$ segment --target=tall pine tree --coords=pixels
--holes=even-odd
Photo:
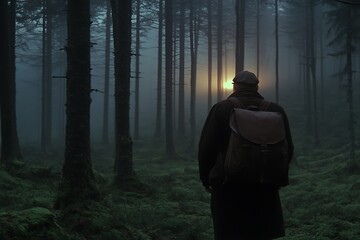
[[[114,47],[115,53],[114,65],[115,67],[115,146],[115,161],[114,165],[115,175],[115,184],[120,187],[125,186],[128,181],[134,178],[132,154],[132,149],[133,143],[130,134],[129,107],[130,105],[130,80],[131,58],[131,27],[132,5],[132,0],[124,0],[120,1],[112,0],[111,3],[112,8],[113,24]]]
[[[67,83],[66,106],[66,128],[65,151],[65,159],[62,171],[62,181],[60,187],[60,194],[56,207],[63,208],[73,203],[79,203],[85,200],[94,199],[98,198],[99,194],[96,188],[94,174],[92,167],[90,153],[90,91],[91,87],[90,66],[90,0],[68,0],[67,15],[68,13],[67,22],[68,40],[66,48],[67,56]]]

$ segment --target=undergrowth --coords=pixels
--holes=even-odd
[[[209,204],[211,196],[202,188],[198,175],[196,158],[179,156],[174,159],[168,159],[155,147],[149,148],[145,144],[137,143],[134,150],[134,164],[137,177],[142,183],[142,187],[128,191],[120,190],[114,187],[112,171],[113,158],[106,149],[93,150],[93,160],[96,177],[102,197],[98,202],[91,201],[74,206],[62,212],[53,209],[60,177],[61,157],[55,156],[46,156],[36,153],[32,150],[27,153],[27,168],[22,173],[10,174],[0,169],[0,239],[21,239],[80,240],[84,239],[97,240],[209,240],[213,239],[212,223]],[[344,151],[340,149],[330,148],[326,151],[317,149],[309,150],[304,147],[296,155],[296,160],[292,163],[290,173],[290,185],[280,190],[285,217],[287,236],[281,240],[351,240],[360,239],[360,180],[358,171],[348,171]]]

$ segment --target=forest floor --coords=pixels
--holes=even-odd
[[[112,183],[112,168],[113,160],[110,154],[100,149],[93,151],[92,159],[98,185],[103,197],[99,202],[87,202],[86,207],[76,206],[64,213],[53,209],[59,183],[62,160],[60,156],[45,156],[29,148],[24,153],[28,168],[24,171],[15,175],[0,170],[0,240],[32,239],[67,240],[121,240],[211,240],[213,231],[209,204],[210,196],[203,188],[199,180],[197,163],[194,157],[173,159],[165,159],[160,152],[140,144],[135,144],[134,157],[134,165],[137,176],[143,184],[141,188],[124,191],[116,189]],[[291,165],[290,176],[291,184],[280,190],[286,223],[287,236],[281,240],[353,240],[360,239],[360,183],[359,172],[347,170],[344,150],[329,147],[327,151],[302,149],[297,149],[299,153],[306,151],[307,155],[297,155],[296,161]]]

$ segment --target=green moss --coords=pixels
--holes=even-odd
[[[33,208],[21,211],[14,211],[4,212],[0,214],[0,234],[3,238],[1,239],[24,239],[29,236],[35,232],[47,227],[55,226],[55,216],[52,212],[45,208],[35,207],[37,208]]]
[[[26,168],[26,164],[22,159],[18,158],[7,162],[6,167],[8,169],[12,171],[16,171],[21,170],[25,168]]]
[[[5,171],[0,169],[0,189],[5,190],[9,190],[13,189],[19,185],[21,184],[20,180],[15,177],[12,176]]]
[[[212,221],[210,211],[210,195],[203,188],[199,180],[197,162],[192,157],[190,161],[179,158],[175,161],[166,160],[157,147],[151,149],[145,144],[140,144],[138,149],[134,149],[134,165],[137,179],[122,190],[112,184],[113,176],[113,152],[96,149],[94,155],[96,183],[100,190],[102,198],[95,202],[89,198],[65,208],[60,212],[52,212],[39,206],[50,209],[58,191],[58,178],[53,176],[32,178],[25,174],[18,178],[0,171],[0,239],[17,239],[36,240],[40,239],[63,240],[151,240],[208,240],[213,239]],[[306,149],[296,164],[291,165],[290,174],[291,185],[280,190],[285,217],[287,236],[281,240],[351,240],[360,235],[358,226],[360,213],[358,200],[360,196],[360,182],[357,174],[350,174],[345,170],[346,160],[343,150],[334,148],[327,151],[312,151],[304,146],[297,146],[297,149]],[[52,161],[60,162],[60,159],[49,159],[48,165]],[[27,208],[31,208],[23,211],[9,211]],[[54,171],[61,171],[60,165]]]
[[[172,200],[176,200],[181,201],[194,199],[195,197],[194,192],[191,190],[193,189],[182,187],[173,187],[169,193],[169,198]]]

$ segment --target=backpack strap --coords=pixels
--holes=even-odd
[[[267,111],[269,108],[271,104],[271,103],[270,101],[262,100],[259,106],[259,110],[263,111]]]
[[[228,99],[234,106],[234,108],[245,108],[244,104],[237,98],[235,97],[229,97]]]

